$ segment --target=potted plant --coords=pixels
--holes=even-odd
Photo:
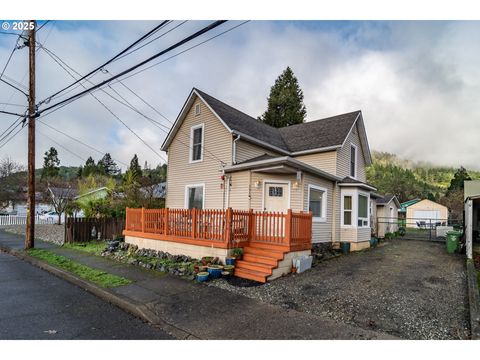
[[[225,277],[226,278],[231,276],[231,273],[227,271],[222,271],[221,273],[222,277]]]
[[[231,275],[233,275],[235,266],[233,265],[225,265],[224,267],[224,271],[230,272],[228,273]]]
[[[223,268],[223,266],[219,265],[209,265],[208,268],[208,274],[209,274],[211,278],[220,278],[222,274]]]
[[[227,256],[225,260],[225,264],[230,266],[234,266],[235,264],[236,259],[235,256]]]
[[[208,270],[208,266],[206,265],[200,265],[199,268],[199,272],[207,272]]]
[[[209,256],[205,257],[202,257],[201,261],[204,266],[208,266],[213,260],[213,257]]]
[[[235,257],[236,260],[241,260],[243,255],[243,249],[241,248],[234,248],[232,252],[232,256]]]
[[[199,272],[196,277],[198,282],[203,282],[207,281],[209,277],[209,273],[207,272]]]

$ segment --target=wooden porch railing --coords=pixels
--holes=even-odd
[[[224,210],[176,209],[139,209],[127,208],[124,235],[134,236],[196,245],[209,246],[220,248],[231,248],[247,246],[249,242],[257,242],[283,246],[287,250],[297,251],[302,250],[307,250],[311,248],[312,225],[312,213],[295,213],[289,209],[287,213],[273,212],[260,212],[229,209]]]

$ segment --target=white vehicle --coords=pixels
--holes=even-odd
[[[39,215],[39,219],[44,220],[49,223],[56,224],[58,224],[59,216],[59,214],[58,213],[54,211],[50,211],[43,214]],[[61,217],[61,223],[65,222],[64,221],[64,214],[62,214]]]

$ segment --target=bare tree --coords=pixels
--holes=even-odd
[[[64,212],[71,201],[72,201],[76,194],[76,190],[70,187],[71,186],[65,187],[54,187],[49,184],[47,189],[49,196],[50,201],[55,211],[58,215],[58,224],[61,225],[61,217]]]
[[[0,160],[0,208],[6,207],[10,204],[13,204],[17,199],[19,195],[18,192],[22,185],[26,185],[26,175],[21,173],[26,169],[23,165],[14,161],[9,157],[7,156]]]

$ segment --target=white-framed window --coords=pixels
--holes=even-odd
[[[204,209],[205,189],[205,184],[192,184],[190,185],[186,185],[185,190],[185,208],[188,209],[196,208],[197,209]]]
[[[370,226],[370,213],[371,209],[374,204],[370,204],[371,199],[368,193],[355,189],[345,189],[341,191],[341,227],[348,228],[361,228]]]
[[[190,162],[198,162],[203,161],[203,154],[204,132],[204,124],[200,124],[191,127],[190,140]]]
[[[343,222],[342,222],[344,226],[352,226],[353,224],[352,220],[353,216],[353,196],[351,195],[344,195],[342,200],[343,204],[343,214],[342,219],[343,217]]]
[[[327,189],[314,185],[308,184],[308,201],[307,199],[308,206],[308,210],[312,212],[312,221],[317,222],[326,222],[327,214]]]
[[[356,145],[352,144],[351,143],[350,154],[350,175],[352,178],[356,178],[357,168],[357,149]]]
[[[369,225],[368,212],[368,205],[369,199],[368,195],[363,194],[359,193],[358,196],[358,200],[357,221],[357,227],[368,227]]]
[[[197,116],[201,114],[201,108],[200,104],[196,104],[195,107],[195,116]]]

